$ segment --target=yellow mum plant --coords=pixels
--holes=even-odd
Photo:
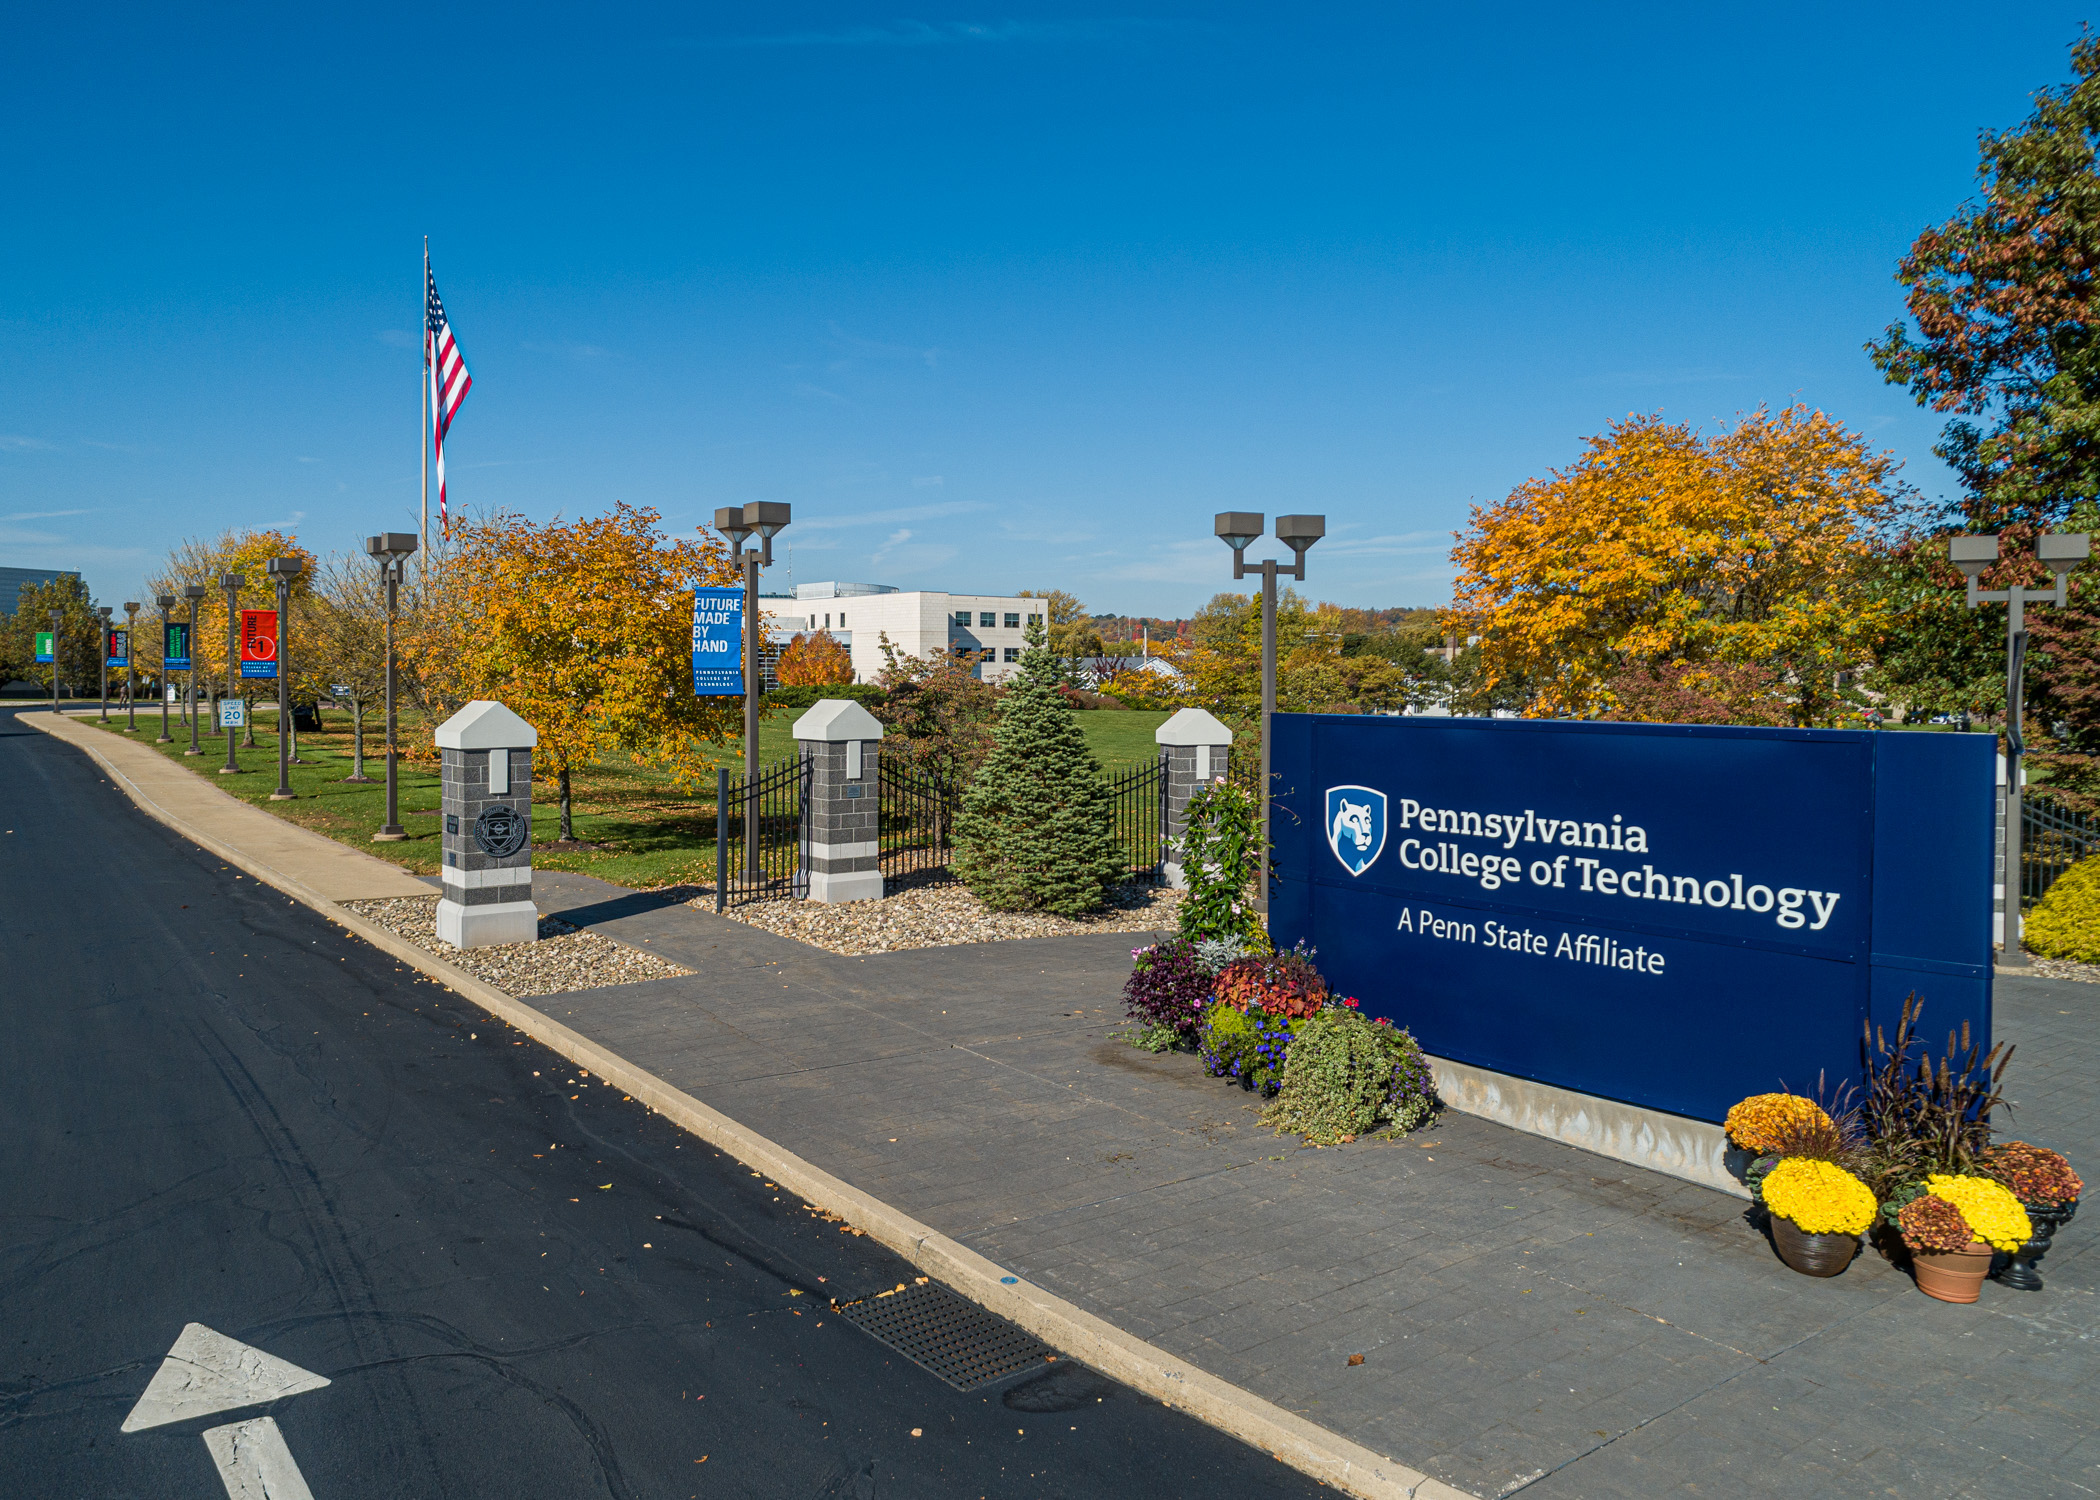
[[[1732,1107],[1725,1118],[1724,1127],[1728,1136],[1741,1146],[1761,1154],[1777,1148],[1779,1135],[1790,1125],[1807,1121],[1828,1125],[1831,1118],[1814,1100],[1786,1093],[1753,1095]]]
[[[2023,1206],[2003,1185],[1986,1178],[1961,1175],[1933,1174],[1927,1177],[1927,1192],[1955,1205],[1977,1238],[2004,1252],[2016,1251],[2033,1236],[2033,1226]]]
[[[1779,1163],[1763,1180],[1761,1192],[1766,1205],[1773,1214],[1791,1220],[1804,1234],[1860,1234],[1870,1225],[1878,1209],[1873,1193],[1856,1176],[1829,1162],[1804,1158],[1790,1158]]]

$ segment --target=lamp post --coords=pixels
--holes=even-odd
[[[59,711],[59,678],[61,662],[61,629],[64,616],[61,609],[53,609],[48,612],[51,625],[53,682],[52,687],[52,710],[55,716]]]
[[[101,606],[94,611],[99,621],[100,649],[100,722],[106,724],[108,720],[107,703],[108,681],[108,642],[109,622],[114,611],[108,606]]]
[[[2089,534],[2049,534],[2039,537],[2036,554],[2054,575],[2053,589],[2044,590],[2015,585],[2003,590],[1981,591],[1977,581],[1999,558],[2000,538],[1994,534],[1951,537],[1949,558],[1966,576],[1966,602],[1972,609],[1987,601],[2007,603],[2006,755],[2007,795],[2004,840],[2002,966],[2021,967],[2028,965],[2021,940],[2022,835],[2022,778],[2024,690],[2024,661],[2028,639],[2023,613],[2028,603],[2066,606],[2069,573],[2090,555]]]
[[[226,594],[228,615],[227,632],[226,697],[237,697],[237,675],[239,664],[238,615],[237,600],[246,583],[242,574],[221,574],[217,582]],[[219,769],[221,774],[237,773],[235,728],[230,723],[226,727],[226,763]]]
[[[417,535],[405,533],[385,533],[367,538],[367,554],[379,560],[386,616],[385,639],[385,720],[386,822],[373,837],[374,842],[402,841],[408,836],[399,821],[398,799],[395,629],[398,605],[398,588],[401,582],[406,558],[417,550]]]
[[[136,640],[136,615],[141,605],[135,601],[127,601],[124,606],[127,617],[127,635],[125,661],[126,673],[125,698],[127,714],[127,732],[135,732]]]
[[[1285,572],[1297,582],[1305,579],[1305,552],[1324,535],[1324,515],[1289,515],[1276,518],[1276,538],[1292,549],[1295,559],[1289,566],[1269,558],[1252,565],[1262,576],[1262,666],[1260,740],[1260,825],[1257,908],[1266,919],[1269,909],[1269,821],[1271,794],[1271,732],[1276,696],[1276,614],[1278,577]],[[1245,578],[1250,570],[1244,556],[1245,549],[1265,532],[1262,513],[1217,513],[1214,533],[1234,551],[1234,580]]]
[[[760,851],[754,833],[757,823],[758,724],[763,685],[762,621],[759,610],[758,587],[760,567],[772,565],[772,538],[791,521],[791,505],[780,502],[756,502],[746,506],[717,508],[714,527],[731,540],[732,557],[744,571],[745,664],[745,722],[744,773],[746,787],[744,829],[747,875],[754,878],[759,874]],[[760,544],[746,551],[745,542],[755,531]]]
[[[289,606],[292,581],[303,570],[303,561],[297,557],[279,557],[268,560],[267,572],[275,581],[278,612],[276,654],[279,723],[277,736],[279,781],[277,787],[271,794],[271,800],[291,800],[295,795],[288,782],[288,736],[290,724],[289,679]]]
[[[161,617],[163,628],[162,668],[159,677],[159,695],[162,701],[163,717],[162,732],[155,743],[171,743],[168,688],[167,645],[169,613],[176,603],[176,597],[172,595],[157,595],[156,601]]]
[[[197,755],[202,753],[199,741],[200,726],[198,716],[196,654],[198,649],[196,632],[199,603],[208,593],[208,588],[200,583],[185,586],[183,593],[189,604],[188,658],[189,662],[185,688],[187,699],[191,745],[184,754]]]

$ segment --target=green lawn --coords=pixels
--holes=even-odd
[[[434,768],[402,764],[399,776],[401,823],[411,836],[403,842],[376,844],[370,838],[384,823],[384,768],[376,719],[366,726],[366,784],[347,782],[352,766],[346,715],[330,710],[325,733],[300,736],[301,764],[290,767],[294,800],[274,803],[277,752],[273,711],[259,711],[254,749],[236,748],[237,774],[216,774],[225,757],[225,739],[207,724],[199,757],[186,756],[188,736],[177,715],[173,722],[174,743],[155,746],[161,718],[157,706],[140,708],[137,735],[126,734],[122,713],[113,710],[107,731],[157,749],[226,790],[278,816],[426,875],[439,870],[438,813],[441,787]],[[629,887],[646,888],[713,879],[715,814],[712,786],[687,796],[660,773],[616,761],[580,770],[573,778],[575,836],[596,849],[549,850],[558,833],[558,807],[551,782],[539,783],[532,818],[536,867],[586,872]],[[1108,769],[1153,760],[1158,750],[1151,733],[1168,715],[1158,712],[1098,710],[1075,715],[1095,754]],[[793,754],[792,713],[778,713],[760,723],[760,760],[770,765]],[[714,765],[741,766],[741,744],[705,748]]]

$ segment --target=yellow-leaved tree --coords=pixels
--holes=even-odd
[[[797,632],[781,653],[775,671],[776,680],[783,686],[824,686],[850,683],[854,676],[850,653],[827,629],[811,633]]]
[[[293,535],[273,528],[225,532],[213,540],[187,539],[174,549],[149,581],[150,593],[173,595],[179,600],[169,619],[187,621],[189,601],[182,596],[184,585],[203,584],[209,592],[197,602],[197,625],[191,647],[199,703],[210,703],[216,694],[228,691],[228,595],[219,585],[219,577],[237,573],[244,581],[234,603],[235,610],[277,609],[275,582],[266,568],[272,558],[297,557],[303,564],[289,591],[293,617],[291,649],[283,665],[295,690],[317,665],[314,634],[303,623],[317,565],[314,552],[299,545]],[[159,673],[162,647],[156,607],[153,630],[142,630],[141,673]],[[231,692],[258,702],[274,703],[277,690],[274,680],[241,680],[236,669]],[[253,746],[256,715],[249,716],[245,742]]]
[[[1748,693],[1740,718],[1765,722],[1775,701],[1795,725],[1828,724],[1841,710],[1838,676],[1868,666],[1889,611],[1871,586],[1870,564],[1906,504],[1895,461],[1817,410],[1795,405],[1773,414],[1762,408],[1712,438],[1654,415],[1630,417],[1596,438],[1575,466],[1525,483],[1499,504],[1476,508],[1452,555],[1458,571],[1449,627],[1458,637],[1479,636],[1476,692],[1522,703],[1528,716],[1632,717],[1642,705],[1695,694],[1709,700]],[[1659,694],[1629,690],[1657,680],[1670,690]]]
[[[559,788],[559,839],[573,840],[572,771],[608,752],[625,751],[636,763],[662,769],[684,790],[699,785],[712,771],[700,744],[728,741],[741,730],[741,700],[694,696],[691,672],[692,591],[696,585],[735,585],[740,577],[719,539],[704,532],[697,541],[664,537],[656,510],[620,504],[604,516],[543,524],[500,512],[456,525],[440,583],[434,579],[403,644],[438,719],[474,698],[500,700],[537,729],[536,777],[550,771]]]

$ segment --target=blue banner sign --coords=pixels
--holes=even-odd
[[[1965,1020],[1987,1047],[1990,1028],[1994,740],[1988,735],[1490,720],[1279,715],[1274,722],[1275,942],[1315,945],[1321,971],[1366,1011],[1408,1027],[1429,1053],[1539,1082],[1713,1122],[1747,1094],[1858,1079],[1863,1024],[1893,1028],[1904,997],[1915,990],[1926,1004],[1922,1032],[1935,1043]]]
[[[695,696],[744,696],[745,688],[742,666],[743,648],[744,600],[742,587],[700,587],[695,589],[692,637],[693,684]]]
[[[168,671],[191,671],[190,648],[190,625],[185,622],[167,622],[164,627],[164,669]]]

